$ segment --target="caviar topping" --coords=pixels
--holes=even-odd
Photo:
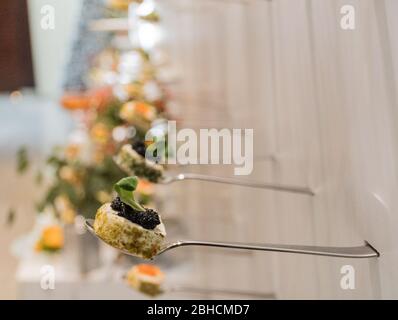
[[[129,206],[123,203],[119,197],[116,197],[111,204],[112,209],[117,212],[118,216],[122,217],[128,220],[141,226],[146,229],[151,230],[155,229],[161,222],[158,214],[155,210],[151,209],[145,208],[145,211],[140,211],[136,210]]]
[[[120,197],[116,197],[113,201],[112,200],[111,207],[114,211],[119,212],[123,212],[125,209],[125,204],[121,201]]]
[[[135,215],[136,223],[140,225],[144,228],[146,229],[153,230],[156,226],[160,224],[160,219],[158,214],[155,210],[146,208],[146,212],[139,212]]]
[[[145,158],[146,152],[146,146],[144,142],[140,141],[137,141],[132,144],[132,146],[133,150],[137,152],[140,155]]]

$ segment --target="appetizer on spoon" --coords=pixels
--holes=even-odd
[[[156,183],[161,179],[164,173],[164,170],[162,166],[152,161],[145,158],[146,150],[145,142],[137,141],[132,144],[127,144],[122,147],[119,152],[115,158],[115,162],[122,170],[126,172],[131,173],[139,177],[145,178],[151,182]]]
[[[222,242],[204,241],[186,240],[169,243],[163,243],[158,241],[152,250],[143,250],[134,245],[130,245],[126,247],[132,246],[134,250],[122,248],[126,246],[117,245],[113,245],[112,238],[108,241],[106,240],[100,235],[98,233],[93,226],[93,221],[90,219],[86,219],[86,228],[92,233],[102,240],[118,249],[125,254],[135,256],[151,259],[158,255],[162,254],[166,252],[180,247],[193,246],[211,247],[229,249],[247,250],[275,252],[301,254],[332,257],[339,258],[354,258],[358,259],[371,258],[376,258],[381,255],[367,242],[362,246],[348,247],[329,247],[319,246],[297,245],[275,244],[262,244],[242,243]],[[145,245],[145,243],[140,241],[141,245]],[[118,242],[116,238],[114,242]],[[145,255],[141,253],[145,252]]]
[[[162,247],[166,232],[160,216],[155,210],[143,207],[135,201],[133,193],[136,189],[138,182],[137,177],[126,177],[115,184],[114,188],[118,195],[111,203],[107,203],[98,209],[93,225],[93,229],[96,235],[109,245],[138,257],[149,259],[158,254]]]
[[[146,146],[144,142],[137,141],[132,144],[127,144],[122,147],[119,152],[114,158],[115,163],[125,172],[128,174],[135,175],[141,178],[144,178],[151,182],[165,185],[180,181],[189,180],[194,180],[225,184],[235,185],[247,187],[272,190],[306,195],[311,196],[315,195],[314,191],[307,187],[288,185],[283,185],[275,183],[268,183],[249,181],[244,180],[231,177],[219,177],[215,176],[191,173],[180,173],[174,176],[169,176],[165,175],[163,166],[151,160],[146,158]]]
[[[167,251],[181,247],[188,246],[199,246],[246,250],[253,250],[313,255],[348,258],[374,258],[380,255],[367,241],[364,245],[356,247],[331,247],[296,245],[274,244],[260,244],[238,243],[203,241],[196,241],[192,240],[178,241],[171,243],[164,243],[166,232],[160,216],[155,210],[146,208],[135,201],[133,193],[136,189],[138,182],[137,177],[128,177],[122,179],[115,184],[114,188],[118,195],[111,203],[106,203],[98,210],[94,221],[90,220],[86,220],[86,225],[87,229],[105,242],[110,245],[126,254],[147,259],[151,259]]]

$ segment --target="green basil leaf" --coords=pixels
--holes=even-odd
[[[135,177],[126,177],[117,182],[114,187],[115,190],[118,194],[122,202],[123,202],[128,205],[132,208],[139,211],[145,211],[145,210],[139,203],[135,201],[133,193],[134,192],[136,188],[138,183],[138,179]]]

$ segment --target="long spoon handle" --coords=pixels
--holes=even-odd
[[[333,247],[313,246],[293,245],[271,244],[255,244],[235,243],[219,242],[197,241],[181,241],[169,245],[160,253],[162,253],[171,249],[184,246],[197,246],[214,247],[232,249],[252,250],[263,251],[289,253],[323,256],[347,258],[372,258],[379,257],[379,253],[370,245],[366,242],[363,246],[351,247]]]
[[[197,180],[218,183],[243,186],[246,187],[265,189],[301,194],[305,194],[310,196],[314,196],[316,194],[310,188],[306,187],[295,186],[270,183],[254,182],[235,178],[227,177],[220,177],[216,176],[199,174],[191,173],[182,173],[170,178],[166,177],[163,183],[169,183],[177,181],[190,180]]]

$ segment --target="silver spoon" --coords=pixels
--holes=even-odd
[[[257,182],[253,182],[234,178],[220,177],[200,174],[190,173],[181,173],[174,176],[163,176],[159,181],[160,184],[170,184],[174,182],[188,180],[195,180],[226,184],[243,186],[247,187],[265,189],[288,192],[293,193],[304,194],[312,196],[316,195],[310,188],[304,187],[276,184]]]
[[[312,196],[316,195],[314,191],[307,187],[293,186],[277,184],[266,183],[258,182],[253,182],[240,179],[214,176],[192,173],[180,173],[174,176],[170,176],[166,175],[161,177],[158,182],[160,184],[167,185],[175,182],[187,180],[194,180],[203,181],[226,184],[233,185],[237,185],[247,187],[264,189],[287,192],[307,195]],[[116,164],[125,172],[130,175],[134,175],[134,171],[129,168],[125,166],[115,157],[113,159]]]
[[[330,247],[314,246],[294,245],[272,244],[259,244],[237,243],[217,242],[203,241],[186,240],[182,241],[178,241],[164,244],[157,254],[158,255],[162,254],[167,251],[177,248],[187,246],[195,246],[214,247],[230,249],[252,250],[261,251],[291,253],[333,257],[350,258],[372,258],[379,257],[379,253],[369,244],[366,241],[363,246],[351,247]],[[94,235],[106,243],[106,242],[99,237],[95,232],[93,226],[93,219],[86,219],[86,228]],[[114,248],[127,255],[134,256],[134,255],[127,251]]]

